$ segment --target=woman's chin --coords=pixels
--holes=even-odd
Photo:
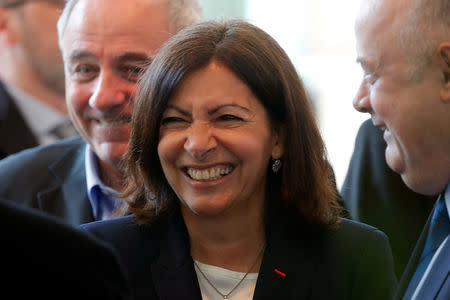
[[[191,215],[202,217],[209,217],[214,218],[212,217],[217,217],[225,213],[228,209],[228,205],[225,203],[220,203],[214,202],[216,203],[198,203],[192,204],[194,203],[186,204],[188,203],[183,203],[182,208],[183,214],[186,213],[193,214]]]

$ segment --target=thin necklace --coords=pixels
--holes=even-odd
[[[225,299],[229,299],[230,294],[238,287],[247,276],[256,264],[263,251],[265,247],[265,243],[264,243],[255,260],[251,266],[248,270],[235,286],[226,294],[224,294],[217,289],[214,285],[203,272],[194,259],[194,262],[195,266],[199,271],[212,288],[221,296]]]

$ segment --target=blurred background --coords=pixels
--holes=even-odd
[[[356,63],[354,28],[354,21],[361,0],[348,0],[344,2],[332,0],[229,0],[225,1],[209,0],[199,0],[203,7],[205,19],[237,18],[246,20],[268,32],[280,44],[290,57],[302,78],[316,110],[319,123],[328,151],[329,158],[335,170],[338,189],[342,186],[352,152],[357,131],[361,123],[371,116],[357,112],[353,109],[352,101],[360,82],[362,75],[361,67]]]

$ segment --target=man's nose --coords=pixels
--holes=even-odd
[[[119,78],[116,79],[113,74],[102,74],[98,79],[93,92],[89,100],[89,105],[94,108],[98,110],[106,110],[110,108],[121,106],[128,102],[130,98],[130,93],[125,85],[121,83]]]
[[[366,81],[362,81],[355,96],[353,100],[353,105],[356,110],[363,113],[370,113],[372,109],[371,107],[370,100],[370,94],[368,90],[368,88],[365,82]]]

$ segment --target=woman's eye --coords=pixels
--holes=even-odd
[[[167,117],[162,119],[161,123],[162,127],[164,125],[172,124],[176,123],[185,122],[185,120],[181,118],[177,117]]]
[[[226,114],[221,116],[217,119],[220,121],[242,121],[243,119],[234,115]]]

